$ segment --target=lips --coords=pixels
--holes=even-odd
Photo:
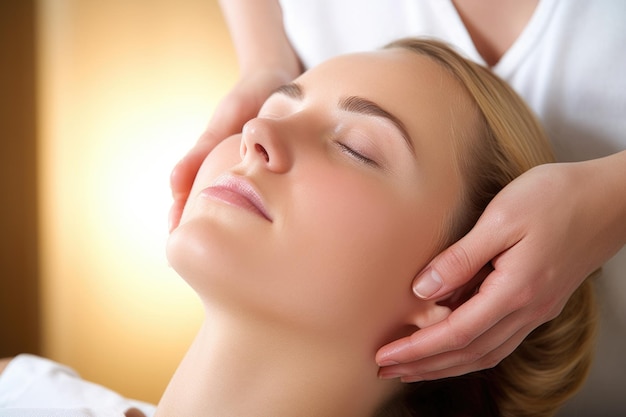
[[[273,222],[267,211],[260,195],[250,183],[241,177],[230,175],[222,175],[210,186],[201,191],[200,195],[209,198],[220,201],[233,206],[245,209],[258,215],[271,222]]]

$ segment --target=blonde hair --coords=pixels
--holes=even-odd
[[[531,332],[515,351],[494,368],[461,377],[411,384],[379,413],[380,416],[466,416],[470,415],[491,416],[550,416],[581,387],[591,365],[596,324],[596,313],[592,283],[588,278],[571,297],[559,316]],[[457,206],[449,213],[439,246],[443,248],[457,240],[470,230],[493,197],[518,176],[537,165],[554,162],[552,150],[539,122],[521,98],[504,82],[487,69],[462,57],[442,42],[426,39],[407,38],[390,43],[386,48],[401,48],[428,57],[440,65],[464,87],[476,115],[476,124],[453,132],[458,173],[463,180],[463,189]],[[459,104],[455,103],[457,107],[450,108],[453,127],[454,113]]]

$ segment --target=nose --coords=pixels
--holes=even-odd
[[[290,152],[278,122],[272,119],[256,118],[247,122],[243,127],[240,151],[242,160],[252,163],[260,163],[267,169],[276,173],[285,173],[290,169],[292,164]]]

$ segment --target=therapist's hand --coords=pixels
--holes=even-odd
[[[491,202],[473,229],[464,237],[434,259],[414,280],[414,292],[418,297],[435,299],[465,285],[490,261],[493,269],[480,286],[478,292],[443,320],[381,348],[376,357],[381,378],[399,377],[405,382],[451,377],[495,366],[515,349],[532,330],[557,316],[571,295],[584,279],[618,251],[626,242],[626,151],[606,158],[578,163],[544,165],[528,171],[503,189]]]
[[[174,201],[169,214],[169,228],[170,232],[178,226],[186,202],[192,185],[200,166],[206,157],[215,146],[224,139],[234,134],[240,133],[244,124],[249,120],[255,117],[266,98],[279,86],[293,79],[283,71],[259,70],[239,80],[235,86],[221,101],[217,107],[206,130],[200,137],[194,146],[175,167],[171,173],[170,182]]]

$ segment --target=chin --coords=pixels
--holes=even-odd
[[[220,240],[222,235],[214,222],[204,221],[200,219],[193,219],[181,223],[169,236],[166,246],[166,256],[171,267],[197,291],[211,280],[211,277],[220,275],[228,262],[224,254],[224,248]]]
[[[263,269],[264,252],[255,234],[246,229],[246,222],[241,222],[235,227],[229,222],[225,222],[218,216],[204,214],[190,216],[170,234],[166,247],[166,255],[170,265],[192,288],[204,302],[215,301],[233,303],[252,288],[248,280],[257,280],[259,271]]]

